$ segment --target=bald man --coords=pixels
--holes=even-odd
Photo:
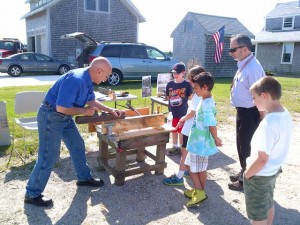
[[[112,73],[112,69],[111,65],[107,59],[103,57],[98,57],[94,59],[89,67],[72,70],[61,76],[49,90],[45,98],[38,111],[38,116],[37,114],[39,139],[38,158],[26,186],[25,203],[31,204],[42,207],[53,207],[53,201],[44,197],[42,194],[45,188],[54,165],[58,161],[61,144],[62,139],[69,151],[76,173],[78,186],[102,187],[104,184],[103,180],[93,178],[89,167],[86,162],[85,147],[84,141],[79,132],[73,118],[74,115],[80,115],[92,116],[97,111],[104,111],[112,114],[118,117],[121,115],[121,111],[116,109],[110,108],[102,104],[96,100],[93,87],[93,83],[98,84],[107,80],[108,76]]]

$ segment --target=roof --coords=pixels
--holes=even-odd
[[[139,11],[131,1],[132,0],[120,0],[128,9],[134,16],[136,16],[138,23],[146,22],[146,20],[145,18]],[[62,0],[53,0],[47,3],[43,6],[32,11],[31,11],[20,18],[23,19],[29,17],[50,7],[56,4]],[[25,3],[29,3],[33,0],[25,0]]]
[[[265,19],[270,18],[277,17],[290,16],[299,15],[300,13],[300,1],[292,1],[294,2],[278,3],[276,6],[271,12],[266,15]]]
[[[253,43],[266,43],[285,42],[300,42],[300,31],[290,31],[272,32],[263,31],[255,35],[255,40],[253,40]]]
[[[254,38],[254,36],[238,19],[229,17],[214,16],[214,15],[201,14],[192,12],[188,12],[181,22],[177,26],[172,33],[171,36],[172,37],[174,32],[176,32],[176,31],[179,27],[187,18],[191,17],[201,25],[205,31],[207,35],[211,35],[218,31],[221,27],[225,25],[225,36],[231,36],[239,33],[243,33],[247,35],[251,38]]]

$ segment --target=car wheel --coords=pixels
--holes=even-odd
[[[123,78],[123,77],[122,73],[118,70],[113,69],[112,72],[113,73],[109,76],[107,81],[110,85],[115,86],[121,83],[121,82]]]
[[[61,65],[58,70],[59,74],[62,75],[69,71],[70,70],[69,66],[65,65]]]
[[[21,75],[22,71],[21,67],[16,65],[14,65],[9,68],[8,73],[10,76],[17,77]]]

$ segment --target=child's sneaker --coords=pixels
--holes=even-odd
[[[192,194],[191,200],[186,203],[187,208],[188,207],[192,207],[197,205],[203,201],[207,199],[206,193],[204,191],[200,190],[198,190],[196,189]]]
[[[183,176],[186,178],[190,177],[190,175],[188,171],[185,171]]]
[[[173,147],[169,150],[168,155],[171,156],[179,154],[181,154],[181,148],[177,147],[173,146],[175,147]]]
[[[192,198],[192,196],[195,191],[195,189],[188,189],[184,191],[184,195],[189,198]]]
[[[183,186],[184,184],[184,182],[183,178],[179,179],[175,174],[171,176],[171,177],[163,179],[163,183],[166,185],[173,186]]]

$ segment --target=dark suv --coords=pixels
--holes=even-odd
[[[177,61],[171,59],[161,51],[156,48],[140,43],[126,43],[104,42],[98,43],[83,33],[77,32],[76,33],[68,34],[61,36],[62,39],[68,39],[75,38],[79,40],[83,43],[83,50],[80,56],[77,58],[79,67],[83,67],[91,62],[95,57],[102,56],[107,58],[110,62],[112,66],[112,73],[108,79],[108,83],[111,85],[116,85],[120,84],[122,80],[141,80],[143,76],[151,75],[151,77],[154,81],[157,77],[157,74],[170,72],[173,66]]]

